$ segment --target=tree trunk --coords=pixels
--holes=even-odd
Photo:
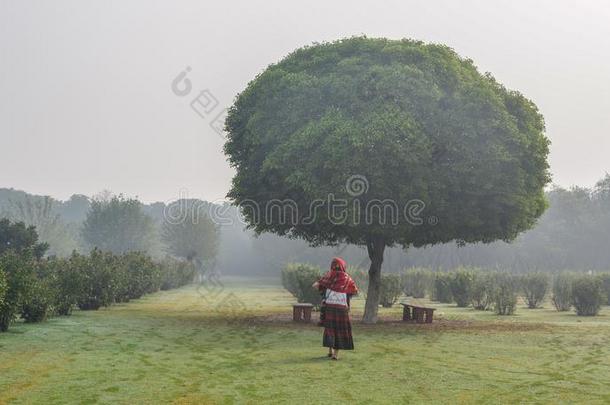
[[[384,251],[386,246],[383,238],[376,237],[378,238],[370,238],[367,242],[367,248],[369,257],[371,261],[369,272],[369,282],[364,314],[363,319],[363,323],[368,324],[375,324],[377,321],[378,308],[380,299],[381,273],[381,269],[383,261]]]

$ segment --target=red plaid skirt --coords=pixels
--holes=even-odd
[[[336,349],[347,350],[353,350],[354,348],[350,319],[348,310],[332,307],[326,307],[325,319],[322,321],[324,325],[323,346]]]

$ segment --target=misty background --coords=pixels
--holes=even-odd
[[[106,189],[138,198],[159,226],[165,205],[179,198],[195,198],[219,204],[225,198],[233,172],[222,153],[223,139],[211,126],[212,116],[200,116],[189,105],[200,91],[207,90],[219,102],[214,114],[229,106],[237,93],[267,66],[303,45],[357,35],[409,38],[446,44],[463,56],[473,59],[481,71],[490,71],[503,85],[521,92],[536,103],[546,120],[548,137],[552,140],[550,162],[555,188],[549,190],[550,207],[535,229],[524,234],[513,244],[498,243],[457,248],[455,244],[405,251],[391,248],[383,266],[393,272],[414,265],[449,268],[462,264],[511,267],[517,270],[610,269],[607,241],[610,236],[607,171],[610,146],[610,53],[610,4],[602,1],[462,1],[310,2],[293,5],[278,1],[237,1],[229,2],[94,1],[85,3],[70,1],[0,1],[0,188],[0,211],[14,209],[15,201],[51,196],[50,205],[61,223],[55,254],[89,249],[80,239],[80,230],[92,196]],[[305,243],[267,235],[256,238],[239,223],[221,228],[217,268],[224,273],[274,274],[287,260],[326,264],[331,255],[342,254],[354,265],[368,266],[365,251],[354,247],[308,248]],[[192,92],[183,98],[172,91],[172,81],[189,66]],[[150,248],[153,255],[165,254],[159,242]]]
[[[577,187],[566,189],[556,187],[547,193],[550,207],[539,220],[535,228],[522,234],[513,243],[497,242],[489,244],[478,243],[462,246],[452,243],[407,250],[397,247],[387,249],[384,261],[384,271],[397,272],[409,267],[427,267],[437,270],[445,270],[463,266],[472,266],[516,272],[607,271],[610,267],[610,251],[607,247],[610,239],[610,176],[606,175],[592,189]],[[289,239],[271,234],[255,235],[245,228],[235,206],[227,210],[215,208],[219,205],[199,200],[189,200],[188,205],[195,206],[201,220],[211,220],[218,225],[218,249],[213,257],[203,257],[206,263],[204,271],[212,270],[224,274],[237,275],[278,276],[281,268],[291,262],[307,262],[325,267],[332,256],[343,256],[351,266],[366,269],[370,262],[365,248],[346,245],[312,248],[303,241]],[[86,242],[82,230],[93,200],[85,195],[74,195],[66,201],[59,201],[49,197],[37,196],[11,189],[0,189],[0,216],[22,221],[36,226],[42,240],[50,244],[49,255],[67,256],[74,250],[86,253],[94,247]],[[154,225],[145,250],[153,257],[159,259],[172,252],[163,242],[163,226],[171,212],[165,203],[142,204],[141,211],[151,219]],[[110,228],[105,238],[109,241],[121,238],[121,230]],[[94,196],[94,201],[113,197],[107,192]],[[182,199],[170,203],[180,206]],[[206,245],[212,241],[206,237]]]

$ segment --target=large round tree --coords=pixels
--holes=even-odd
[[[544,187],[549,181],[547,158],[549,141],[544,134],[544,120],[534,104],[517,92],[508,90],[487,74],[481,74],[471,60],[462,58],[449,47],[410,40],[394,40],[357,37],[299,49],[258,75],[238,97],[229,112],[226,123],[228,136],[224,149],[236,171],[229,197],[241,206],[249,227],[258,233],[269,232],[307,240],[313,245],[348,243],[367,247],[370,259],[369,284],[364,321],[373,324],[377,319],[380,274],[385,247],[397,244],[415,247],[455,241],[459,243],[509,241],[532,226],[545,209]]]

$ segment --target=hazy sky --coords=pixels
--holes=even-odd
[[[213,200],[225,197],[233,174],[222,153],[223,139],[209,126],[216,113],[222,111],[256,74],[294,49],[307,44],[361,34],[394,38],[406,37],[447,44],[464,56],[473,59],[482,71],[489,71],[509,88],[519,90],[535,102],[546,118],[548,135],[552,141],[550,162],[555,184],[591,186],[610,169],[610,2],[602,1],[327,1],[154,1],[52,1],[0,0],[0,187],[11,187],[64,199],[74,193],[93,194],[105,189],[140,197],[144,201],[168,201],[177,198],[181,190],[188,190],[189,196]],[[192,109],[189,103],[207,88],[219,102],[219,106],[203,118]],[[185,67],[190,66],[191,94],[181,97],[172,92],[171,82]]]

